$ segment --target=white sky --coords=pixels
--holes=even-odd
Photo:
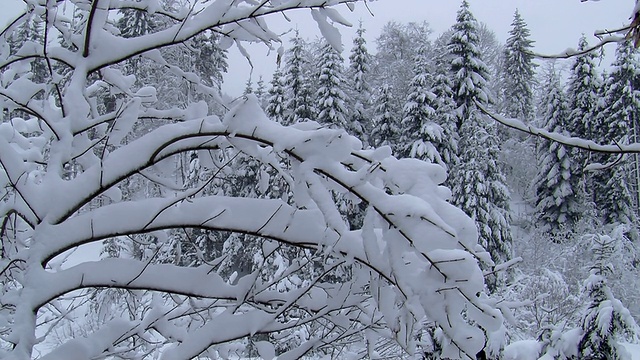
[[[581,2],[580,0],[469,0],[472,12],[478,20],[485,23],[493,30],[500,41],[506,40],[515,9],[518,8],[530,30],[532,39],[536,41],[535,50],[540,53],[559,53],[569,47],[575,47],[582,33],[588,34],[591,44],[597,41],[591,34],[596,30],[621,27],[627,22],[635,3],[633,0],[608,0]],[[362,4],[357,4],[355,13],[350,13],[346,7],[339,7],[343,15],[355,25],[361,19],[367,31],[368,48],[373,53],[375,46],[374,41],[383,25],[392,19],[400,22],[421,21],[425,20],[430,23],[435,35],[447,30],[454,22],[461,1],[449,0],[376,0],[368,3],[372,16]],[[223,90],[234,96],[240,95],[251,70],[247,62],[236,49],[232,49],[229,58],[229,72],[225,78]],[[270,19],[276,32],[284,32],[293,27],[298,27],[303,37],[312,39],[320,34],[308,11],[297,11],[289,16],[293,20],[289,24],[280,15]],[[275,55],[265,56],[268,52],[264,45],[248,45],[254,67],[252,79],[256,81],[262,74],[267,84],[275,67]],[[17,14],[23,5],[21,0],[0,0],[0,24],[5,24]],[[346,58],[351,47],[355,29],[341,27]],[[612,45],[606,48],[609,55],[615,51]]]

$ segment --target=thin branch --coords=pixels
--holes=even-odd
[[[601,40],[598,44],[578,51],[578,50],[569,49],[559,54],[551,55],[542,54],[530,52],[530,54],[537,58],[546,59],[568,59],[573,57],[585,55],[603,47],[604,46],[610,43],[616,43],[621,42],[626,40],[626,37],[614,36],[607,36]]]
[[[85,32],[84,46],[82,56],[86,59],[89,55],[90,40],[95,13],[97,9],[99,0],[93,0],[90,11]]]
[[[640,143],[635,143],[627,145],[602,145],[590,140],[567,136],[556,132],[552,132],[526,124],[517,119],[509,119],[491,112],[478,102],[475,103],[480,111],[494,120],[510,128],[532,135],[556,142],[569,147],[581,149],[588,151],[609,154],[633,154],[640,153]]]

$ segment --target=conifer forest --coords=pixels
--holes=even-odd
[[[461,0],[452,28],[437,34],[427,22],[387,21],[372,42],[363,21],[353,23],[344,16],[374,0],[23,0],[23,11],[0,29],[0,359],[22,360],[173,359],[369,359],[640,360],[640,4],[630,0],[628,26],[574,39],[574,48],[559,54],[538,54],[525,17],[515,10],[509,32],[500,37],[474,16],[469,0]],[[257,43],[275,53],[276,70],[268,76],[238,75],[245,87],[241,97],[224,92],[230,50],[240,51],[251,64],[265,61],[248,50]],[[286,35],[272,30],[271,22],[295,12],[314,24],[323,36],[309,38],[292,23]],[[346,26],[356,29],[352,38],[339,35]],[[602,65],[605,46],[613,61]]]

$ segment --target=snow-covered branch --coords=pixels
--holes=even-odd
[[[589,151],[610,154],[621,154],[640,153],[640,143],[603,145],[590,140],[574,137],[567,136],[556,132],[553,132],[524,123],[517,119],[509,119],[494,113],[485,108],[482,104],[477,104],[479,110],[492,119],[510,128],[524,132],[528,134],[544,138],[564,145]]]

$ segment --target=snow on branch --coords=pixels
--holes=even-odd
[[[567,59],[572,57],[584,55],[599,49],[606,45],[610,43],[616,43],[624,41],[627,39],[625,36],[621,36],[609,35],[610,36],[601,37],[601,40],[596,44],[587,48],[580,50],[569,48],[562,52],[558,54],[554,54],[550,55],[546,54],[532,53],[532,55],[538,58],[545,59]]]
[[[334,47],[341,45],[334,23],[348,24],[332,7],[359,2],[355,0],[202,1],[195,7],[157,1],[100,0],[92,2],[63,1],[33,2],[35,19],[25,15],[10,25],[33,38],[0,37],[0,203],[2,255],[0,262],[0,357],[66,359],[69,354],[94,358],[141,358],[153,353],[162,359],[244,356],[257,351],[261,356],[296,359],[307,354],[375,356],[377,346],[396,357],[414,352],[418,335],[427,336],[422,324],[435,323],[442,331],[442,357],[473,359],[486,343],[486,334],[498,329],[503,318],[482,293],[485,283],[477,260],[484,257],[473,220],[449,203],[450,191],[442,186],[447,174],[439,165],[392,157],[389,148],[363,149],[362,143],[342,130],[325,128],[311,121],[286,127],[267,118],[253,94],[230,104],[223,103],[217,80],[225,68],[225,45],[249,41],[270,44],[281,41],[267,26],[268,15],[301,8],[309,9]],[[100,256],[81,256],[85,249],[100,248]]]
[[[589,151],[610,154],[625,154],[640,153],[640,143],[603,145],[590,140],[583,139],[575,137],[570,137],[556,132],[552,132],[526,124],[517,119],[509,119],[494,113],[488,110],[480,103],[475,103],[480,111],[494,120],[510,128],[517,130],[552,141],[556,142],[569,147],[577,148]]]

